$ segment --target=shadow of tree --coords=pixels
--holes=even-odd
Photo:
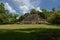
[[[24,30],[23,29],[9,30],[8,31],[4,32],[2,30],[0,30],[0,40],[60,40],[60,29],[45,29],[44,27],[43,29],[24,29]],[[34,32],[32,30],[36,30]],[[16,30],[19,30],[19,31],[16,31]],[[26,31],[25,33],[24,31]],[[22,31],[22,32],[21,32]],[[29,32],[28,32],[29,31]],[[28,32],[28,33],[27,32]]]

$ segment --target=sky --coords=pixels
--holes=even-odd
[[[17,13],[22,14],[20,15],[27,13],[28,11],[29,13],[31,9],[35,9],[41,11],[41,9],[45,9],[50,10],[53,8],[59,9],[58,8],[60,5],[60,0],[0,0],[0,2],[2,2],[6,5],[4,6],[7,11],[8,9],[10,13]]]

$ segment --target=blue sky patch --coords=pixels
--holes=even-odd
[[[40,11],[42,10],[40,9],[44,9],[51,10],[54,6],[57,10],[60,5],[60,0],[0,0],[1,3],[2,1],[5,5],[5,9],[10,11],[12,13],[16,13],[23,14],[30,11],[32,9],[36,9]]]

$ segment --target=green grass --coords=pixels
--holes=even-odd
[[[0,29],[25,29],[36,28],[43,28],[54,29],[60,29],[60,25],[52,25],[40,24],[22,24],[24,25],[17,24],[14,24],[10,25],[0,25]]]
[[[60,40],[60,25],[52,25],[40,24],[26,24],[20,25],[22,24],[18,25],[20,24],[14,24],[10,25],[0,25],[0,40]]]
[[[11,25],[0,25],[0,40],[58,40],[59,39],[60,40],[60,25],[52,25],[40,24],[41,25],[37,24],[25,24],[23,25],[13,24]]]
[[[40,28],[41,29],[37,28],[35,29],[14,29],[10,30],[4,29],[5,30],[1,29],[0,30],[0,40],[58,40],[59,39],[60,40],[60,29],[52,29]]]

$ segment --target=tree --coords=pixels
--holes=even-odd
[[[49,17],[48,15],[47,21],[51,24],[60,24],[60,12],[56,11],[58,12],[55,11],[53,13],[52,11]]]
[[[4,19],[5,20],[7,18],[6,11],[4,7],[4,4],[2,3],[0,3],[0,24],[5,22],[2,20]]]
[[[25,13],[24,15],[20,16],[18,21],[22,21],[31,13]]]
[[[6,13],[6,11],[4,7],[4,4],[2,3],[0,3],[0,13]]]
[[[21,16],[20,16],[18,21],[23,21],[21,20],[25,19],[25,16],[23,15]]]
[[[56,11],[55,8],[52,8],[52,12],[55,12]]]
[[[18,20],[17,18],[20,16],[18,14],[14,14],[14,18],[16,23]]]
[[[14,14],[14,17],[16,20],[19,15],[18,14]]]
[[[44,19],[47,19],[47,17],[49,13],[50,12],[45,9],[42,9],[42,15]]]
[[[13,23],[17,22],[17,17],[20,15],[16,14],[10,13],[9,12],[8,10],[5,10],[4,5],[3,3],[0,3],[0,24],[4,24]]]
[[[30,12],[30,14],[37,14],[38,11],[36,9],[32,9]]]
[[[24,15],[26,18],[29,14],[30,13],[25,13]]]

